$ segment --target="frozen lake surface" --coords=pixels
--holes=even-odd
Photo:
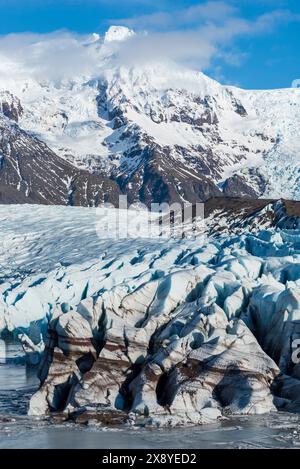
[[[143,448],[147,449],[156,448],[198,449],[211,448],[300,448],[300,415],[294,414],[277,413],[261,416],[243,416],[230,419],[210,425],[195,427],[164,429],[128,428],[127,427],[110,429],[91,426],[81,426],[69,423],[63,424],[54,424],[44,419],[29,418],[26,413],[29,398],[38,385],[35,368],[27,368],[24,364],[16,364],[16,359],[19,355],[19,347],[11,343],[6,349],[6,355],[0,357],[0,448],[82,448],[90,449]]]

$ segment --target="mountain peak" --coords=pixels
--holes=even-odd
[[[126,27],[122,26],[118,26],[112,25],[105,34],[104,42],[123,41],[135,35],[134,31]]]

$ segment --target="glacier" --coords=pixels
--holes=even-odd
[[[280,411],[299,412],[300,370],[298,352],[300,337],[300,241],[299,178],[300,90],[244,90],[231,86],[224,86],[200,72],[164,60],[136,64],[119,61],[121,51],[140,36],[126,27],[112,26],[103,37],[96,34],[71,38],[94,66],[93,70],[64,77],[41,76],[9,60],[0,63],[0,201],[9,205],[0,205],[0,333],[2,338],[17,339],[23,348],[29,364],[39,367],[40,386],[30,400],[29,414],[84,423],[171,426],[208,423],[235,415],[261,414]],[[141,202],[147,206],[154,202],[204,202],[205,220],[197,220],[197,237],[191,224],[183,237],[174,231],[150,236],[146,229],[149,213],[141,209]],[[127,194],[130,202],[137,204],[127,214],[134,225],[133,235],[125,236],[127,220],[122,210],[102,208],[105,201],[115,204],[121,194]],[[114,231],[115,214],[118,218],[117,237]]]
[[[261,414],[279,410],[299,412],[300,371],[297,350],[294,346],[300,338],[300,226],[289,221],[266,225],[266,214],[281,207],[276,203],[255,213],[255,220],[240,232],[232,226],[231,230],[223,233],[224,217],[214,212],[206,220],[202,232],[196,237],[163,239],[159,237],[149,238],[115,239],[107,234],[106,212],[101,209],[89,208],[21,205],[0,206],[0,263],[1,267],[0,300],[0,331],[19,338],[31,363],[36,364],[41,359],[39,375],[41,385],[31,399],[29,411],[30,415],[56,414],[80,422],[96,421],[103,424],[118,423],[166,426],[206,423],[235,414]],[[141,215],[132,211],[131,219]]]

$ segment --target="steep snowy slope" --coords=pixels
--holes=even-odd
[[[300,90],[249,91],[223,86],[199,72],[183,68],[173,63],[154,62],[134,64],[119,61],[118,54],[125,42],[134,40],[135,34],[126,28],[111,27],[103,39],[97,35],[82,39],[74,38],[89,55],[97,59],[93,73],[75,75],[70,79],[39,78],[10,64],[11,74],[6,62],[4,66],[7,73],[0,73],[0,87],[8,97],[0,99],[4,104],[0,109],[7,118],[14,119],[16,114],[21,129],[43,141],[56,154],[77,167],[116,181],[122,191],[130,195],[130,201],[154,202],[187,200],[193,202],[222,194],[236,196],[300,198],[299,180]],[[11,113],[7,109],[9,100],[15,100]]]
[[[43,143],[22,130],[16,123],[0,116],[0,202],[5,203],[37,203],[44,204],[96,206],[107,201],[117,203],[119,190],[117,184],[100,175],[94,175],[85,170],[78,169],[59,157]]]
[[[250,185],[254,182],[253,171],[257,174],[261,175],[264,180],[263,190],[257,192],[264,197],[281,197],[299,200],[300,196],[299,176],[300,134],[300,89],[285,89],[283,90],[261,91],[250,92],[248,91],[236,90],[236,91],[241,100],[249,99],[249,105],[255,110],[259,123],[259,128],[262,134],[266,136],[273,136],[272,143],[265,152],[261,161],[257,163],[250,158],[245,166],[237,172],[245,176]]]
[[[119,191],[118,185],[104,176],[92,174],[87,170],[81,170],[65,161],[56,154],[43,142],[20,128],[19,121],[24,111],[19,100],[7,92],[1,92],[0,97],[0,202],[5,203],[39,203],[43,204],[95,206],[107,201],[117,203]]]

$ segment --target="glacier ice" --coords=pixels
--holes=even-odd
[[[293,360],[293,341],[300,339],[300,254],[299,249],[300,229],[271,228],[238,234],[218,233],[183,239],[101,239],[101,210],[65,207],[11,206],[9,216],[7,207],[0,206],[0,216],[3,220],[0,253],[2,277],[0,287],[0,329],[9,331],[20,339],[32,364],[42,357],[39,374],[42,386],[31,399],[29,412],[35,416],[55,411],[76,419],[83,412],[90,416],[117,415],[125,421],[156,425],[172,425],[203,423],[232,414],[264,413],[279,409],[298,411],[298,393],[300,389],[300,365]],[[14,263],[11,262],[11,250],[17,243],[18,249],[14,250]]]

